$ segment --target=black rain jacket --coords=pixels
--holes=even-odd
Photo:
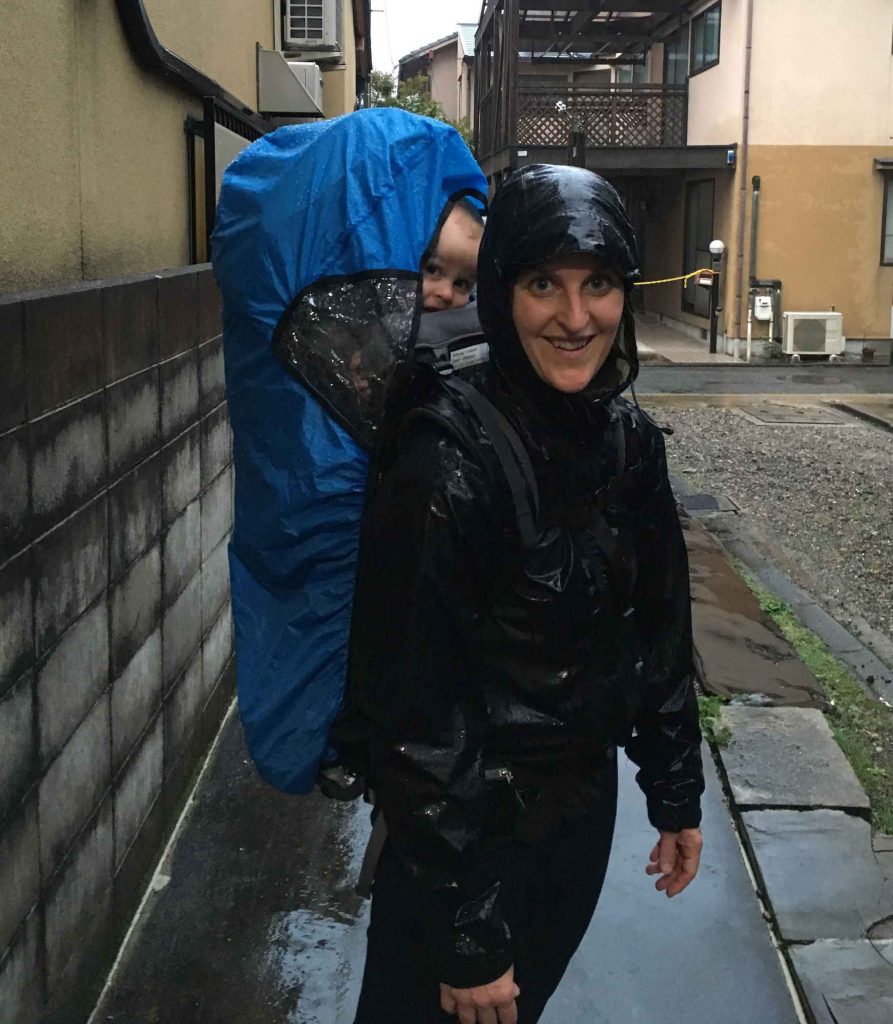
[[[378,479],[364,520],[354,610],[349,691],[353,708],[371,724],[371,784],[396,852],[419,885],[415,915],[442,981],[461,988],[494,981],[513,963],[512,937],[499,908],[512,895],[500,891],[497,866],[517,842],[537,843],[561,818],[584,812],[618,743],[640,767],[638,776],[655,829],[674,831],[699,825],[703,782],[693,669],[687,557],[667,473],[662,433],[635,405],[617,397],[638,372],[634,324],[628,302],[614,350],[584,394],[564,396],[536,379],[520,347],[508,307],[514,270],[570,251],[601,254],[629,283],[637,274],[635,240],[617,195],[602,178],[573,168],[526,168],[507,183],[495,198],[481,253],[479,310],[492,361],[471,379],[517,431],[532,462],[539,499],[535,544],[523,544],[506,476],[483,426],[466,401],[433,372],[420,372],[382,450]]]

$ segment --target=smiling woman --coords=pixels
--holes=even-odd
[[[536,1024],[588,925],[599,897],[611,846],[616,795],[616,747],[623,744],[636,764],[657,838],[645,870],[666,897],[681,893],[697,873],[701,846],[699,797],[703,787],[693,669],[686,551],[668,478],[661,430],[622,396],[639,370],[630,295],[639,273],[636,239],[617,193],[607,181],[579,167],[528,166],[511,175],[493,197],[478,264],[478,311],[492,362],[484,368],[416,377],[413,404],[379,453],[377,485],[364,517],[351,634],[351,698],[371,726],[370,783],[388,832],[375,877],[366,968],[355,1024]]]
[[[521,344],[531,365],[541,380],[562,392],[577,393],[586,388],[604,363],[614,343],[621,321],[624,305],[624,291],[620,278],[597,257],[580,254],[548,262],[521,274],[513,289],[513,316]]]

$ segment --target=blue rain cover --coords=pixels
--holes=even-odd
[[[360,525],[369,466],[385,389],[395,368],[411,354],[421,305],[420,267],[448,201],[471,191],[486,195],[486,182],[458,132],[444,124],[394,109],[373,109],[310,125],[283,127],[246,148],[225,173],[213,239],[213,267],[224,298],[224,339],[227,391],[234,440],[235,518],[230,560],[240,714],[251,753],[264,780],[287,793],[310,792],[327,749],[327,732],[343,698]]]

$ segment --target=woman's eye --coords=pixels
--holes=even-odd
[[[549,291],[551,287],[551,281],[547,278],[537,278],[532,280],[529,286],[532,291],[539,293],[544,293]]]
[[[600,294],[603,294],[615,287],[616,282],[611,277],[603,275],[594,275],[588,282],[590,289]]]

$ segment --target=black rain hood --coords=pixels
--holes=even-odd
[[[631,288],[640,275],[638,247],[634,232],[618,193],[608,181],[593,172],[577,167],[550,165],[529,165],[511,174],[496,193],[487,222],[479,260],[478,303],[481,324],[490,346],[491,358],[511,386],[525,395],[535,406],[558,415],[579,413],[581,405],[601,404],[625,390],[635,380],[639,368],[634,318],[630,301]],[[525,355],[511,314],[511,288],[522,270],[558,257],[582,253],[598,256],[622,278],[627,296],[616,341],[604,365],[586,389],[575,396],[562,394],[539,379]]]

